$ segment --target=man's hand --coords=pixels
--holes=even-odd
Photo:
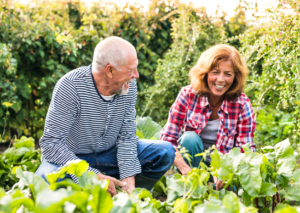
[[[131,193],[135,188],[135,177],[133,176],[126,178],[121,181],[127,183],[126,185],[121,188],[127,192],[127,193],[131,194]]]
[[[222,189],[225,185],[225,184],[222,180],[218,180],[218,178],[214,176],[213,179],[214,177],[214,182],[216,186],[216,190],[218,190]]]
[[[116,190],[115,185],[117,185],[121,187],[127,186],[125,185],[128,183],[120,181],[115,178],[101,174],[100,172],[99,174],[97,174],[99,180],[109,180],[109,185],[107,190],[111,195],[112,197],[117,194]]]

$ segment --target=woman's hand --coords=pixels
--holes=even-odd
[[[185,162],[178,149],[176,147],[175,149],[176,151],[175,156],[174,165],[178,168],[182,175],[187,175],[190,170],[191,172],[191,167]]]
[[[98,174],[97,175],[99,180],[109,180],[109,185],[107,190],[110,194],[112,197],[117,194],[116,190],[115,185],[117,185],[121,187],[123,187],[127,185],[127,183],[125,182],[120,181],[115,178],[114,178],[110,176],[104,175],[100,173]]]
[[[213,179],[214,177],[214,182],[216,186],[216,190],[218,190],[222,189],[225,185],[225,184],[222,180],[218,180],[218,178],[214,176]]]

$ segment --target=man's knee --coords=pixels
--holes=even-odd
[[[165,166],[170,168],[173,163],[175,158],[175,150],[173,146],[170,142],[162,141],[160,142],[160,146],[158,146],[158,149],[161,154],[162,162],[163,160],[164,164],[169,164]]]
[[[41,177],[45,180],[47,181],[46,176],[46,175],[51,173],[57,171],[60,166],[55,164],[50,163],[45,160],[43,160],[39,167],[36,171],[35,174]]]

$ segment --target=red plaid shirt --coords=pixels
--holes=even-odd
[[[254,133],[256,125],[252,108],[249,98],[243,93],[236,100],[229,100],[225,99],[218,111],[219,119],[220,117],[220,123],[217,136],[216,147],[218,150],[224,154],[230,151],[234,147],[240,147],[250,142],[250,150],[255,151],[256,146],[253,142]],[[181,135],[182,129],[184,126],[184,131],[194,131],[199,135],[205,126],[206,126],[212,112],[208,100],[207,96],[200,96],[189,85],[181,89],[180,93],[170,109],[168,121],[162,130],[160,139],[164,141],[170,141],[173,145],[178,146],[178,140]]]

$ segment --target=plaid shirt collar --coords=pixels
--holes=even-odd
[[[208,100],[208,96],[201,96],[203,97],[200,97],[204,99],[199,102],[200,107],[204,108],[208,106],[210,107],[209,101]],[[228,99],[225,98],[223,101],[221,107],[220,105],[220,109],[224,111],[227,115],[228,113]]]

